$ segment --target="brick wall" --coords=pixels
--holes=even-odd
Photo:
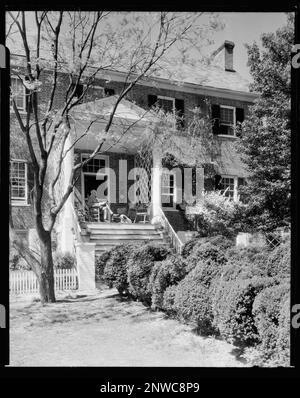
[[[202,95],[187,93],[173,89],[165,89],[140,85],[136,85],[128,95],[128,99],[136,102],[136,104],[145,109],[148,109],[148,95],[160,95],[175,98],[184,101],[185,119],[188,121],[192,114],[191,111],[195,106],[199,106],[207,112],[210,112],[205,100],[209,99],[211,103],[239,107],[244,109],[246,118],[248,111],[248,107],[252,103],[240,101],[221,98],[206,98]],[[12,214],[19,229],[32,227],[33,223],[32,208],[29,206],[25,207],[13,208]],[[54,108],[58,109],[62,107],[64,100],[64,96],[69,83],[69,77],[59,72],[58,77],[57,91],[54,101]],[[51,73],[46,71],[41,74],[42,87],[39,94],[42,107],[45,107],[48,101],[51,90]],[[11,157],[29,159],[26,143],[21,141],[17,140],[18,144],[11,146]],[[110,153],[110,166],[117,171],[117,182],[118,180],[118,162],[120,158],[128,158],[128,172],[134,165],[134,160],[133,156],[129,156]],[[96,79],[94,85],[115,90],[116,95],[120,92],[124,86],[123,82],[107,81],[103,79]],[[11,128],[14,135],[22,134],[19,127],[13,112],[11,114]],[[102,95],[101,91],[91,88],[85,101],[91,101],[98,98]],[[25,68],[21,67],[15,68],[12,65],[12,75],[15,69],[21,75],[26,73]],[[81,191],[81,180],[80,177],[77,183],[77,188]],[[117,183],[117,200],[119,197],[119,186]],[[133,183],[129,181],[128,186]],[[23,220],[21,215],[24,215]]]

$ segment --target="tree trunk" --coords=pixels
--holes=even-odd
[[[54,276],[53,263],[52,250],[51,235],[48,231],[47,233],[43,234],[44,236],[40,237],[41,257],[41,267],[40,272],[38,276],[39,288],[41,300],[42,303],[55,302],[55,291]]]

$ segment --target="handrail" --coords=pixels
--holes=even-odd
[[[178,254],[181,254],[184,244],[180,239],[177,234],[174,230],[166,216],[163,211],[161,207],[159,207],[159,211],[162,218],[164,222],[164,227],[171,241],[172,246],[173,246]]]

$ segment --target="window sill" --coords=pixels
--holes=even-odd
[[[235,135],[228,135],[218,134],[218,137],[225,138],[237,139],[238,137]]]
[[[27,114],[26,110],[20,110],[19,108],[19,113],[21,116],[25,116]],[[15,113],[13,109],[10,109],[10,113],[12,114],[16,114]]]
[[[11,205],[11,206],[16,207],[29,207],[30,205],[29,203],[23,202],[13,202],[12,200]]]

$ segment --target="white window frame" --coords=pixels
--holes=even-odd
[[[19,199],[21,198],[13,197],[11,194],[11,199],[10,197],[12,207],[13,206],[29,206],[28,201],[28,163],[26,160],[22,159],[13,159],[9,162],[12,164],[13,163],[24,163],[25,165],[25,198],[22,200]],[[10,176],[10,185],[11,183],[11,174]]]
[[[167,211],[176,210],[177,200],[177,189],[176,172],[172,170],[163,170],[161,174],[161,201],[162,209]],[[168,194],[163,194],[162,191],[163,174],[172,175],[173,175],[174,180],[174,184],[173,187],[174,191],[173,194],[170,194],[169,195],[170,197],[173,196],[173,206],[165,206],[166,203],[163,203],[162,200],[162,196],[164,196],[168,195]]]
[[[26,113],[26,89],[23,83],[22,82],[23,92],[23,107],[18,109],[21,115]],[[15,75],[12,75],[11,78],[11,88],[12,86],[12,80],[16,80],[21,82],[19,77]],[[11,100],[10,107],[10,111],[13,112],[14,112],[13,105],[12,107],[12,102]],[[20,76],[22,79],[23,81],[23,76]]]
[[[234,186],[233,197],[233,201],[236,202],[238,201],[238,178],[237,176],[227,175],[221,175],[221,179],[220,184],[223,178],[230,178],[234,180]]]
[[[84,175],[93,175],[96,177],[98,173],[99,172],[87,172],[83,171],[83,168],[81,168],[81,191],[83,203],[85,200],[85,192],[84,179]],[[104,159],[105,161],[105,168],[109,168],[109,155],[97,155],[93,158],[98,159]],[[108,200],[110,203],[110,193],[111,195],[110,188],[110,183],[109,172],[108,174],[102,173],[99,174],[107,175],[108,176],[107,180],[108,190]],[[87,157],[91,155],[90,153],[81,153],[81,163],[84,159],[84,157]]]
[[[225,109],[232,109],[233,111],[233,124],[226,123],[222,123],[221,120],[221,116],[220,119],[220,126],[223,125],[228,126],[232,126],[233,128],[233,133],[232,135],[218,134],[219,136],[224,137],[236,137],[236,133],[235,129],[236,125],[236,107],[225,105],[220,105],[220,113],[222,108]]]
[[[175,98],[173,97],[161,96],[157,96],[157,100],[158,99],[168,100],[173,102],[173,114],[174,116],[176,111],[175,104]]]

